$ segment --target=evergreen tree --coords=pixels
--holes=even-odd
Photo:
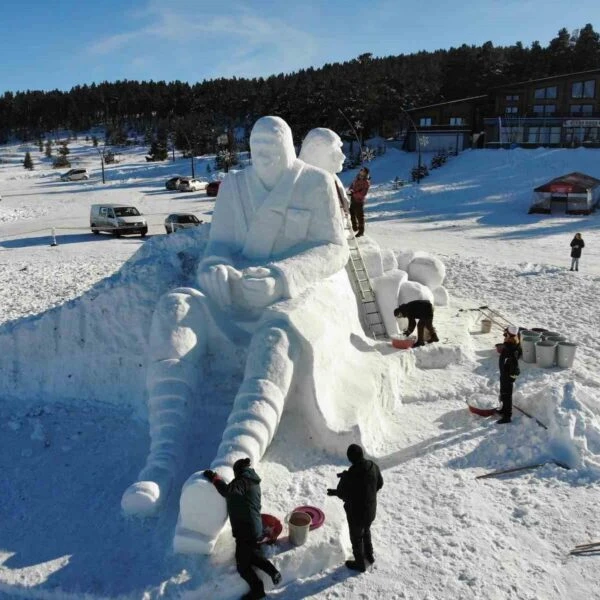
[[[29,170],[33,170],[34,167],[32,159],[29,151],[25,153],[25,157],[23,163],[24,168],[28,169]]]
[[[600,67],[600,34],[596,33],[591,24],[587,24],[584,28],[580,30],[573,49],[573,61],[575,70],[580,71],[595,69]]]
[[[52,156],[52,145],[51,140],[48,139],[46,142],[45,147],[45,155],[47,158],[51,158]]]

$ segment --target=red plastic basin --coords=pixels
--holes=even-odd
[[[391,342],[393,347],[399,349],[408,349],[412,348],[414,344],[414,340],[412,339],[404,339],[392,338]]]
[[[262,543],[274,544],[281,533],[283,529],[283,525],[280,520],[276,517],[272,515],[268,514],[261,514],[261,518],[263,527],[266,537]]]

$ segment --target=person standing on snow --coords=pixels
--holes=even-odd
[[[405,304],[402,304],[394,310],[394,317],[409,318],[408,328],[403,332],[405,336],[409,336],[417,325],[418,337],[417,341],[414,345],[415,348],[424,345],[424,340],[425,328],[429,333],[429,343],[440,341],[433,325],[434,308],[431,302],[427,300],[416,300]],[[418,319],[418,325],[415,324]]]
[[[350,214],[353,232],[356,232],[356,237],[364,236],[364,207],[366,196],[370,186],[370,176],[368,167],[362,167],[357,176],[349,187],[349,192],[351,196],[350,207]]]
[[[511,423],[512,413],[512,397],[514,382],[520,373],[518,362],[522,355],[522,351],[518,336],[519,332],[518,327],[511,325],[504,330],[504,342],[502,351],[499,358],[500,388],[500,397],[501,407],[497,412],[503,416],[496,422],[499,424]]]
[[[336,496],[344,501],[344,508],[347,518],[354,559],[345,562],[346,566],[350,569],[362,572],[366,570],[365,560],[372,564],[375,560],[373,550],[370,528],[376,516],[377,498],[377,492],[383,487],[383,479],[379,468],[375,462],[364,458],[363,448],[356,444],[351,444],[347,450],[347,456],[351,464],[350,468],[338,475],[340,480],[336,489],[330,488],[326,491],[329,496]]]
[[[241,600],[258,600],[266,597],[263,583],[251,567],[255,566],[269,575],[276,586],[281,580],[281,575],[274,565],[263,556],[259,543],[264,536],[261,515],[261,501],[260,476],[250,467],[251,462],[249,458],[236,460],[233,466],[235,478],[228,484],[209,468],[202,473],[226,500],[228,514],[231,524],[232,534],[236,541],[236,550],[235,554],[238,573],[250,585],[250,591],[243,596]]]
[[[578,271],[578,265],[582,250],[585,246],[581,233],[576,233],[573,239],[570,244],[571,248],[571,266],[570,271]]]

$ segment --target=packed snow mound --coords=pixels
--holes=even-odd
[[[431,256],[417,256],[408,264],[408,276],[410,280],[418,282],[432,290],[443,284],[446,272],[444,264],[438,258]]]
[[[418,282],[408,280],[403,282],[400,286],[398,298],[398,305],[408,303],[417,300],[429,300],[433,305],[434,301],[433,292],[426,286]]]
[[[448,290],[443,286],[439,286],[433,289],[434,304],[437,306],[447,306],[450,300]]]
[[[145,413],[144,386],[147,341],[152,315],[159,298],[170,289],[192,280],[195,266],[205,245],[208,227],[203,226],[168,236],[153,236],[113,275],[99,282],[80,297],[38,315],[6,323],[0,327],[0,344],[5,350],[0,356],[0,395],[5,398],[18,398],[25,402],[87,399],[134,407],[136,412]]]

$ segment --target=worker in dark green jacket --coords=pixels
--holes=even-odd
[[[251,567],[256,566],[270,576],[274,584],[278,584],[281,580],[281,575],[274,565],[263,556],[259,542],[264,537],[261,516],[261,500],[260,477],[250,466],[251,462],[249,458],[237,460],[233,465],[234,479],[228,484],[213,471],[207,470],[203,471],[204,476],[211,481],[218,491],[226,500],[228,514],[232,530],[232,534],[236,541],[236,564],[239,574],[250,585],[250,591],[242,597],[242,600],[258,600],[266,597],[263,583]]]

